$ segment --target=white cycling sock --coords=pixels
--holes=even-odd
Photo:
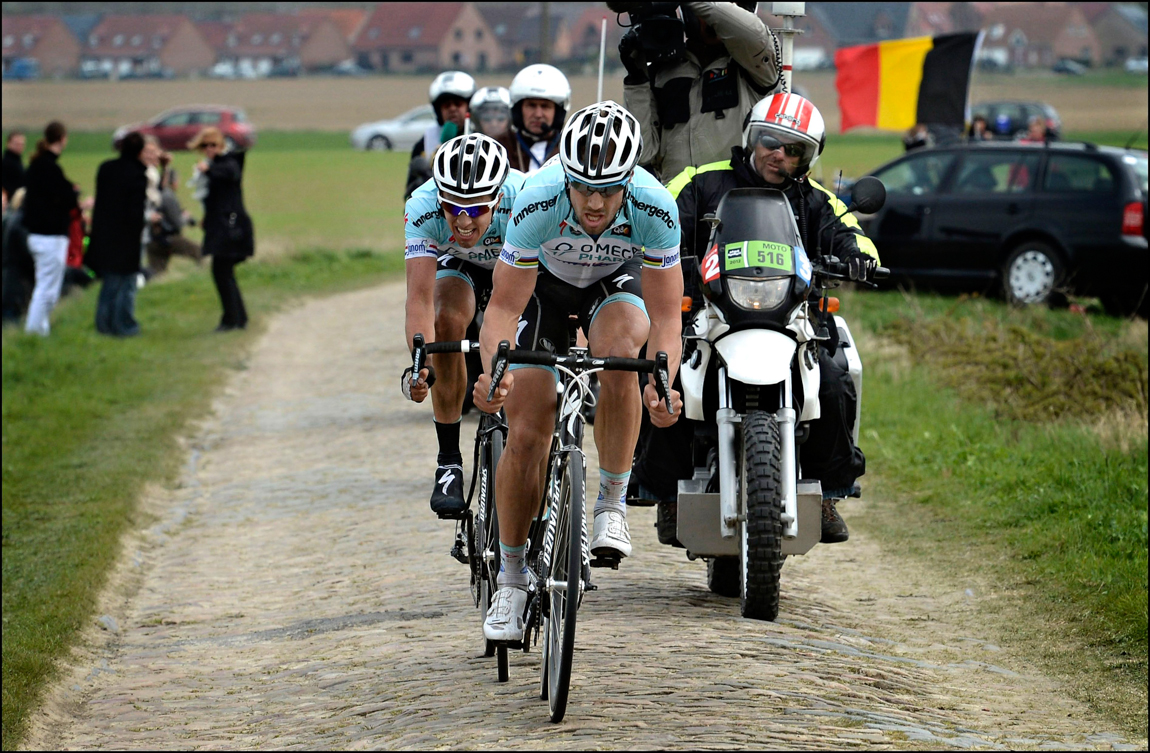
[[[530,572],[526,564],[526,544],[516,547],[508,547],[500,542],[501,563],[499,572],[497,576],[497,583],[499,587],[513,586],[526,588],[530,582]]]
[[[600,481],[599,492],[595,507],[595,513],[611,510],[626,514],[625,495],[629,480],[630,474],[629,470],[623,473],[613,473],[600,469]]]

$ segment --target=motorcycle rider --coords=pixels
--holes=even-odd
[[[562,130],[560,158],[527,180],[516,201],[480,337],[485,370],[500,341],[514,341],[516,349],[541,350],[548,340],[561,354],[567,350],[569,316],[576,315],[589,337],[591,353],[600,356],[635,357],[645,341],[652,352],[667,351],[672,374],[677,368],[681,347],[682,274],[678,269],[681,237],[674,200],[652,175],[636,165],[641,148],[639,123],[617,103],[604,101],[575,112]],[[489,403],[490,372],[480,376],[473,394],[477,409],[495,413],[506,400],[509,434],[496,477],[501,559],[497,590],[483,627],[488,640],[521,640],[529,577],[523,555],[531,520],[543,490],[542,473],[552,435],[556,396],[554,371],[546,367],[512,366]],[[655,426],[669,426],[682,413],[677,391],[671,393],[674,414],[669,414],[651,384],[640,397],[635,373],[606,371],[600,373],[601,394],[594,434],[600,463],[600,482],[589,549],[595,557],[626,557],[631,551],[624,498],[644,402]]]
[[[468,112],[469,101],[475,92],[476,86],[473,77],[463,71],[446,71],[436,76],[429,88],[429,99],[434,109],[437,123],[427,128],[424,135],[413,145],[403,200],[408,201],[415,189],[432,177],[431,161],[438,147],[455,136],[463,134],[465,122]]]
[[[478,89],[470,100],[469,108],[473,132],[478,132],[493,138],[507,149],[513,144],[511,126],[511,107],[509,90],[503,87],[490,86]]]
[[[530,176],[539,171],[543,164],[558,153],[559,135],[564,125],[571,98],[571,87],[565,75],[555,67],[545,64],[535,64],[522,69],[513,79],[509,89],[513,127],[514,147],[508,149],[512,167]]]
[[[878,264],[878,253],[872,241],[863,234],[857,220],[831,192],[813,180],[808,173],[825,145],[825,128],[821,114],[811,102],[799,95],[785,92],[769,96],[753,106],[743,131],[742,146],[732,147],[730,160],[685,169],[668,184],[680,211],[683,259],[702,260],[712,227],[702,217],[716,210],[722,197],[732,188],[757,187],[781,189],[791,204],[806,251],[812,259],[830,255],[848,263],[850,279],[867,281]],[[856,479],[865,473],[865,458],[851,437],[857,396],[843,356],[837,359],[838,333],[831,316],[825,322],[832,339],[819,345],[821,380],[820,391],[821,417],[812,422],[801,456],[803,476],[823,482],[822,543],[836,543],[848,540],[848,530],[836,508],[836,502],[854,492]],[[633,469],[642,487],[641,496],[657,498],[660,505],[675,505],[678,479],[691,478],[693,463],[691,448],[695,422],[682,420],[670,428],[653,428]],[[661,544],[677,544],[660,536]]]
[[[504,147],[482,133],[456,137],[441,145],[434,158],[434,177],[416,190],[405,206],[405,260],[407,291],[405,331],[410,348],[414,334],[422,332],[427,342],[463,339],[479,305],[490,295],[492,274],[502,248],[511,209],[526,176],[510,168]],[[462,456],[459,447],[460,418],[467,385],[463,354],[431,354],[431,367],[421,370],[416,386],[410,384],[411,368],[406,369],[400,386],[407,397],[421,403],[438,375],[438,386],[431,394],[439,452],[430,508],[442,519],[454,519],[464,512]]]

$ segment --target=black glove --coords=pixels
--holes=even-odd
[[[848,275],[851,280],[865,282],[869,281],[873,275],[873,271],[877,266],[877,261],[871,257],[864,254],[858,254],[847,258],[848,270]]]
[[[643,84],[648,82],[647,65],[644,52],[640,42],[637,28],[633,28],[622,36],[619,45],[619,50],[622,63],[627,71],[627,75],[624,81],[625,85]]]

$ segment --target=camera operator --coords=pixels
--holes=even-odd
[[[684,168],[728,159],[731,147],[740,144],[744,119],[756,103],[780,86],[780,49],[778,41],[755,13],[756,2],[691,2],[678,4],[683,20],[675,17],[675,3],[607,2],[610,10],[629,13],[632,27],[620,41],[619,50],[627,75],[624,81],[625,107],[639,119],[644,141],[640,164],[666,181],[680,173]]]

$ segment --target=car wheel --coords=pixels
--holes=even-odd
[[[389,139],[383,135],[375,135],[370,138],[367,145],[369,150],[378,151],[389,151],[392,149],[392,145]]]
[[[1013,305],[1020,306],[1049,302],[1056,291],[1056,286],[1061,282],[1063,274],[1063,265],[1057,253],[1050,244],[1039,241],[1027,241],[1016,247],[1009,255],[1003,270],[1003,287],[1006,300]]]

